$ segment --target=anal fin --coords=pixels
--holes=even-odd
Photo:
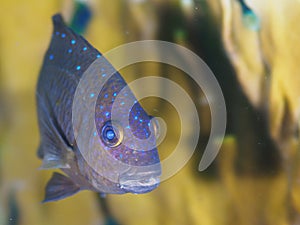
[[[60,200],[70,196],[80,191],[80,187],[75,184],[70,178],[63,175],[59,173],[55,172],[51,178],[48,182],[46,188],[45,198],[42,203]]]

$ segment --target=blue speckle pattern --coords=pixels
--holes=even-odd
[[[55,28],[53,32],[51,44],[46,55],[49,61],[46,63],[52,64],[65,70],[79,78],[82,74],[92,62],[102,55],[95,49],[85,40],[76,34],[71,30],[61,23],[58,18],[53,18]]]
[[[99,137],[101,134],[102,127],[100,126],[108,120],[111,120],[111,114],[112,106],[114,102],[117,97],[121,98],[120,105],[123,106],[118,108],[119,112],[123,117],[123,119],[129,116],[129,125],[125,127],[125,124],[120,124],[123,128],[125,132],[131,131],[135,137],[144,140],[148,138],[151,133],[149,125],[151,119],[144,110],[135,98],[131,91],[125,92],[123,96],[119,95],[121,90],[127,85],[126,83],[119,74],[120,73],[115,73],[107,82],[104,86],[99,94],[96,105],[95,112],[95,120],[98,133]],[[133,143],[128,146],[121,145],[114,148],[106,148],[116,159],[120,160],[125,163],[132,165],[141,166],[152,165],[155,163],[159,163],[159,158],[158,153],[156,148],[144,151],[145,145],[144,148],[135,149],[136,147],[134,143]],[[130,101],[133,106],[129,112],[124,112],[126,104],[130,104]],[[149,140],[149,144],[151,144],[155,146],[155,140]],[[103,72],[109,73],[110,69],[106,67]],[[120,120],[121,121],[121,118],[117,118]]]
[[[53,109],[51,117],[55,117],[60,128],[59,129],[64,131],[64,136],[69,143],[74,143],[74,138],[72,124],[73,123],[65,122],[72,119],[72,101],[76,88],[76,86],[85,70],[97,59],[97,55],[102,55],[84,39],[75,33],[64,24],[60,15],[57,15],[53,17],[54,28],[50,45],[46,53],[41,71],[41,75],[39,79],[38,87],[40,94],[45,92],[49,94],[48,98],[51,100],[51,105],[46,106]],[[94,98],[90,92],[89,97],[93,97],[93,101],[97,100],[98,93],[94,93]],[[86,47],[86,51],[81,50]],[[74,44],[72,44],[72,39]],[[58,104],[63,102],[63,104]]]

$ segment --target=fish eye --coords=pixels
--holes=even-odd
[[[114,121],[112,125],[112,121],[107,121],[103,126],[101,132],[101,138],[104,143],[105,144],[110,147],[115,147],[121,144],[123,137],[123,133],[121,128],[118,124],[118,123]]]

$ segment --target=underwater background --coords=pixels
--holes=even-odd
[[[147,225],[166,224],[233,225],[279,225],[300,224],[299,118],[300,106],[300,75],[298,70],[300,29],[299,25],[300,1],[296,0],[279,1],[237,0],[119,0],[112,1],[96,0],[75,2],[70,0],[36,1],[1,1],[0,15],[0,225],[45,225],[60,224],[83,225],[113,224],[128,225],[143,224]],[[191,50],[201,57],[214,73],[222,89],[226,101],[227,115],[226,135],[219,153],[212,165],[204,171],[198,172],[198,165],[210,132],[210,109],[204,94],[191,79],[178,69],[158,63],[145,63],[127,67],[120,72],[128,82],[147,75],[163,76],[174,81],[186,90],[194,101],[201,122],[201,132],[198,146],[191,160],[176,175],[161,183],[158,188],[147,194],[108,195],[101,199],[97,193],[85,191],[58,202],[42,204],[46,184],[53,171],[37,170],[42,165],[36,154],[39,142],[35,96],[36,83],[45,53],[50,41],[52,30],[51,16],[60,11],[66,22],[70,24],[74,13],[80,4],[88,5],[92,17],[84,30],[80,30],[88,41],[101,52],[105,52],[119,45],[133,41],[151,39],[163,40],[179,44]],[[161,159],[166,158],[176,146],[181,130],[178,114],[172,105],[158,98],[149,98],[140,102],[149,114],[164,118],[168,127],[166,139],[158,148]],[[158,83],[154,88],[169,93],[167,89]],[[186,138],[193,134],[185,132]]]

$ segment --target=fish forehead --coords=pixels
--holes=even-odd
[[[128,85],[117,71],[115,74],[110,77],[101,90],[98,96],[95,111],[95,121],[98,134],[101,137],[102,126],[108,121],[116,121],[122,128],[124,133],[132,132],[135,138],[143,140],[147,139],[146,143],[150,146],[138,147],[133,139],[127,141],[116,147],[109,148],[104,146],[105,150],[112,154],[117,160],[130,165],[143,166],[159,163],[159,156],[156,148],[148,149],[151,146],[156,146],[154,134],[151,137],[151,126],[153,126],[150,122],[151,118],[138,102],[134,95],[129,88],[124,90],[122,89]],[[112,114],[112,110],[115,110],[116,118]],[[107,74],[104,69],[102,74]],[[118,101],[115,100],[119,97]]]

